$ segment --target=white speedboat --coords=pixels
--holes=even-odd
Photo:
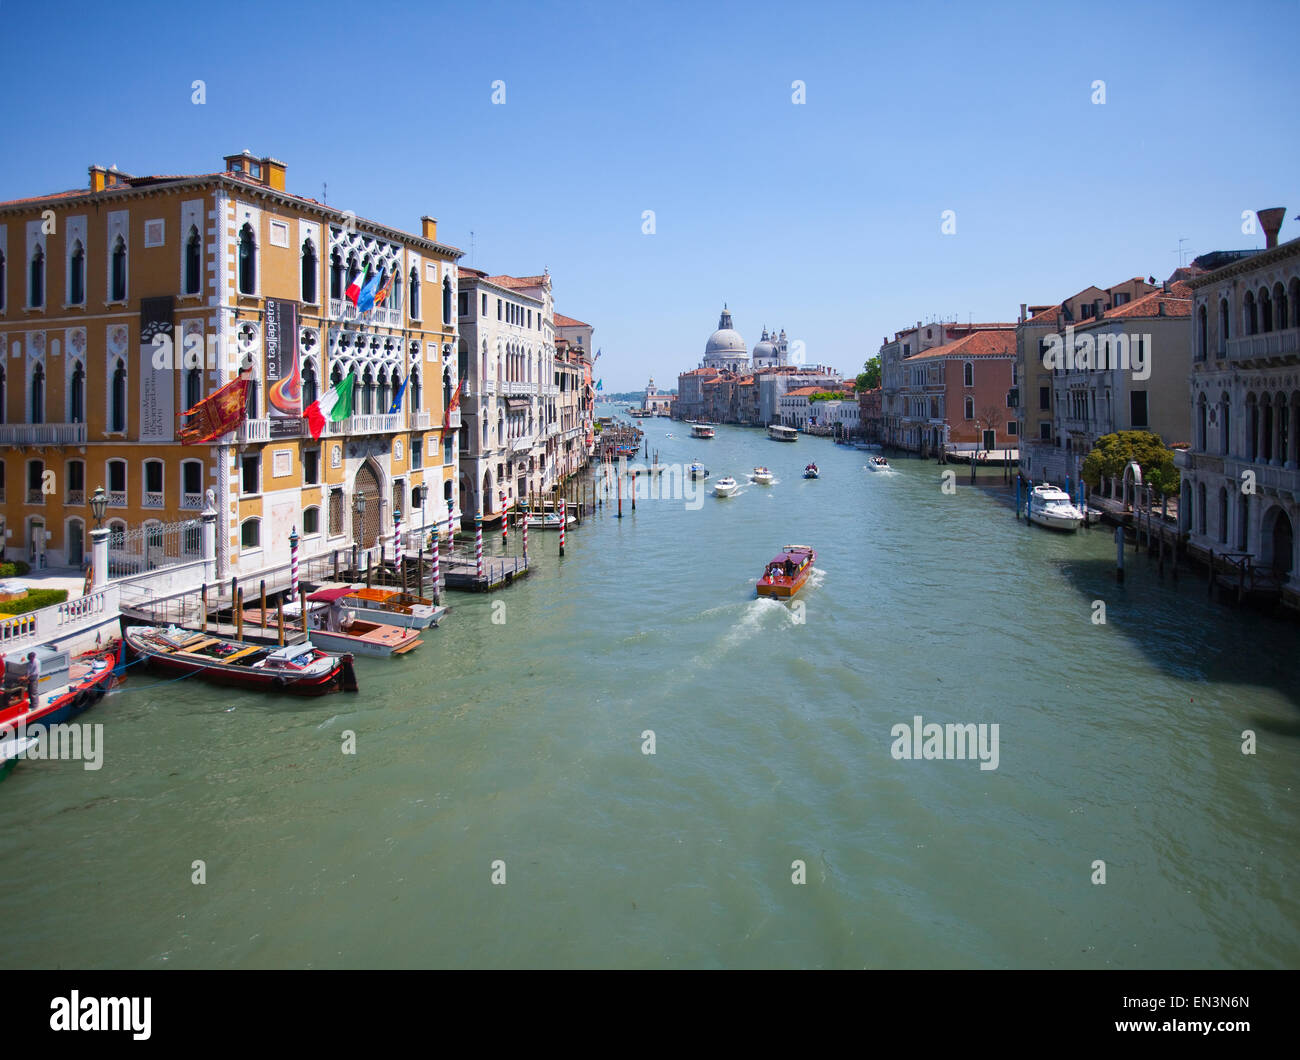
[[[689,465],[688,474],[691,479],[702,479],[708,477],[709,471],[698,461]]]
[[[752,479],[756,484],[763,485],[768,485],[772,484],[773,478],[772,472],[766,467],[754,467],[752,474]]]
[[[889,472],[891,468],[886,459],[882,456],[876,456],[871,458],[867,461],[866,468],[873,472]]]
[[[1045,483],[1033,488],[1029,495],[1029,505],[1028,516],[1031,521],[1046,527],[1067,531],[1076,531],[1084,521],[1086,515],[1071,500],[1070,496],[1063,490],[1056,486]]]
[[[715,495],[719,497],[729,497],[735,493],[738,488],[738,482],[733,478],[728,476],[719,479],[715,482],[714,489]]]

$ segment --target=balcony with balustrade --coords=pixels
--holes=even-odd
[[[246,419],[236,429],[236,441],[239,445],[261,443],[270,441],[270,420],[266,418]]]
[[[371,434],[387,434],[396,433],[407,429],[405,413],[398,412],[390,414],[356,414],[341,420],[329,423],[327,429],[330,436]]]
[[[432,419],[432,413],[428,410],[418,410],[412,412],[410,416],[410,427],[414,430],[425,430],[430,428]]]
[[[50,423],[32,424],[17,423],[13,424],[0,424],[0,444],[15,445],[81,445],[87,442],[87,429],[85,423]]]
[[[331,319],[345,322],[352,321],[382,326],[402,327],[402,312],[399,308],[380,306],[364,313],[359,313],[357,309],[349,300],[330,298],[329,309]]]
[[[1228,360],[1241,363],[1253,363],[1262,367],[1280,364],[1296,358],[1300,353],[1300,328],[1289,329],[1269,332],[1229,339],[1226,344],[1226,355]]]

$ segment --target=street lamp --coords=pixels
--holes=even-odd
[[[107,502],[107,498],[104,489],[102,485],[97,487],[92,496],[90,502],[92,513],[97,523],[97,529],[102,528],[102,522],[106,512]]]

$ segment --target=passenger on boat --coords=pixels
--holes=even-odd
[[[785,562],[785,577],[792,577],[794,570],[793,562],[787,559]]]

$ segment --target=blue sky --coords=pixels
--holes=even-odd
[[[1241,231],[1242,210],[1287,205],[1283,239],[1300,235],[1295,103],[1300,97],[1300,63],[1294,62],[1300,4],[837,4],[813,2],[776,4],[602,3],[95,5],[61,16],[56,5],[5,5],[0,81],[7,101],[0,199],[83,186],[92,161],[138,174],[214,171],[223,154],[246,148],[287,162],[289,190],[328,202],[411,232],[428,212],[449,241],[491,272],[552,272],[558,311],[594,324],[606,391],[667,383],[699,361],[724,299],[751,348],[766,323],[805,343],[808,360],[856,372],[886,334],[924,318],[1014,320],[1020,302],[1055,302],[1087,285],[1173,271],[1180,239],[1189,253],[1263,245]],[[942,211],[956,211],[956,234],[940,233]],[[207,103],[191,104],[193,80],[206,81]],[[506,104],[492,104],[492,81],[506,82]],[[792,81],[806,82],[806,104],[792,104]],[[655,210],[655,235],[642,234],[642,211]],[[1106,81],[1105,105],[1090,102],[1096,79]]]

